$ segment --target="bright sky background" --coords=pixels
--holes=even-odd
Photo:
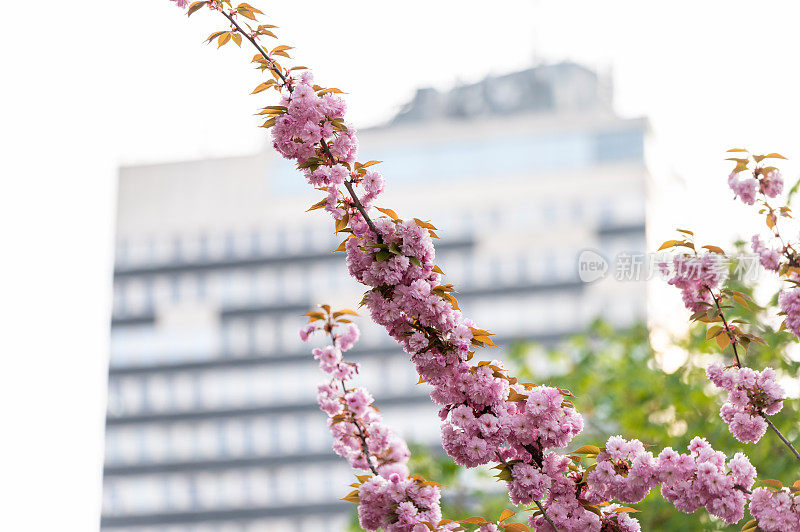
[[[7,489],[0,514],[0,530],[90,531],[98,527],[111,274],[116,169],[117,165],[254,152],[264,144],[264,134],[251,114],[268,96],[247,96],[259,77],[247,65],[252,54],[228,46],[220,52],[200,41],[221,24],[204,11],[188,20],[166,0],[64,2],[47,0],[8,9],[2,17],[0,145],[0,241],[4,257],[0,278],[0,407],[4,424],[2,483]],[[498,1],[413,0],[382,2],[364,0],[253,2],[277,25],[283,42],[296,46],[298,63],[313,67],[320,83],[345,89],[354,123],[367,126],[388,118],[424,84],[441,88],[531,66],[536,61],[575,60],[614,74],[617,108],[624,116],[649,116],[659,146],[671,165],[689,184],[680,215],[661,223],[695,227],[700,238],[724,245],[736,231],[746,231],[754,213],[729,201],[723,150],[741,145],[800,159],[800,108],[797,97],[799,7],[794,2],[676,1],[666,3],[582,0]],[[788,183],[797,179],[799,167],[793,161],[784,166]]]

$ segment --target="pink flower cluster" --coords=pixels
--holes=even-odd
[[[795,288],[782,291],[779,295],[778,301],[782,311],[786,316],[785,320],[786,326],[794,335],[800,338],[800,288]]]
[[[457,463],[471,467],[497,460],[500,454],[507,460],[523,460],[516,468],[527,471],[534,466],[524,467],[545,449],[564,447],[583,429],[583,418],[573,409],[564,404],[562,392],[558,388],[538,387],[528,390],[515,383],[512,387],[517,394],[529,393],[526,401],[487,401],[487,394],[463,398],[464,403],[451,410],[449,419],[442,424],[443,447]],[[497,381],[490,380],[497,364],[478,366],[472,375],[478,375],[477,383],[484,379],[490,391]],[[534,492],[533,484],[525,483],[516,486],[512,484],[511,501],[524,499],[518,488],[523,485]],[[478,384],[472,387],[477,390],[482,386]],[[544,488],[547,481],[542,480]]]
[[[436,485],[418,478],[414,478],[394,473],[387,476],[376,476],[360,485],[358,492],[360,502],[358,510],[359,522],[364,530],[374,530],[381,529],[387,532],[426,532],[430,530],[424,523],[432,524],[434,530],[448,530],[456,527],[457,523],[449,525],[438,525],[442,518],[440,507],[440,491]]]
[[[371,287],[396,286],[394,290],[403,300],[397,301],[392,310],[396,311],[398,319],[403,317],[401,313],[404,309],[396,308],[402,303],[419,311],[427,311],[428,318],[437,318],[439,314],[447,313],[445,307],[451,308],[440,295],[431,292],[441,276],[433,271],[435,254],[429,231],[421,227],[414,221],[396,222],[387,218],[378,218],[373,223],[380,236],[380,243],[367,224],[359,220],[351,224],[354,233],[358,238],[349,238],[346,244],[348,272],[360,282]],[[445,325],[454,323],[457,315],[453,314],[442,317]]]
[[[663,275],[673,275],[667,282],[681,290],[683,302],[688,309],[694,312],[707,308],[712,300],[711,294],[709,290],[717,287],[724,277],[725,271],[720,262],[721,254],[708,253],[697,256],[681,255],[675,256],[673,260],[673,268],[671,272],[666,262],[660,265]]]
[[[729,187],[733,190],[735,197],[738,197],[744,203],[752,206],[755,202],[757,191],[768,197],[775,197],[781,193],[783,189],[783,178],[779,171],[773,170],[764,175],[761,170],[757,170],[755,175],[760,175],[759,179],[753,176],[746,176],[740,179],[738,172],[733,172],[729,175],[728,180]]]
[[[304,161],[317,155],[317,148],[323,138],[327,143],[332,153],[339,162],[353,164],[355,160],[358,145],[354,130],[348,126],[346,130],[337,130],[336,125],[345,118],[346,105],[343,99],[331,93],[319,97],[313,86],[313,76],[306,71],[293,86],[293,90],[282,98],[281,105],[287,107],[287,113],[278,118],[272,130],[274,148],[286,158]],[[343,175],[336,176],[337,172],[332,169],[328,170],[326,178],[307,169],[305,174],[310,183],[317,187],[334,183],[338,180],[340,185],[347,175],[346,168]]]
[[[665,448],[655,459],[638,440],[626,441],[617,435],[608,440],[604,451],[597,456],[597,467],[588,475],[585,499],[596,503],[604,500],[615,499],[625,502],[640,502],[655,485],[661,484],[661,495],[683,512],[692,513],[701,507],[730,524],[742,519],[747,499],[745,493],[753,484],[757,472],[743,453],[738,453],[726,464],[724,454],[714,450],[705,439],[694,437],[689,446],[690,454],[680,454],[670,448]]]
[[[184,9],[188,6],[189,2],[189,0],[170,0],[170,1],[175,3],[177,7]]]
[[[787,489],[774,491],[768,488],[759,487],[753,490],[749,509],[751,514],[757,521],[759,530],[767,532],[800,532],[800,495]]]
[[[743,179],[739,179],[738,173],[732,172],[728,178],[728,182],[729,186],[734,193],[734,196],[740,198],[742,202],[748,205],[752,205],[755,203],[756,193],[758,186],[758,181],[752,177],[744,177]]]
[[[713,364],[706,369],[707,377],[717,386],[728,391],[728,398],[721,408],[720,415],[729,426],[730,432],[742,443],[758,442],[767,430],[767,424],[760,414],[773,415],[782,409],[785,393],[783,389],[775,380],[775,371],[771,368],[767,368],[761,372],[748,368],[730,367],[726,368],[719,364]]]
[[[761,265],[766,269],[772,271],[777,271],[779,267],[781,254],[779,251],[769,248],[763,243],[761,241],[758,235],[754,235],[751,241],[753,252],[759,255]]]
[[[783,178],[781,174],[778,170],[772,170],[760,178],[760,190],[765,196],[774,198],[782,192],[784,183],[783,182]]]
[[[607,442],[604,450],[597,457],[597,466],[588,476],[588,490],[585,494],[585,499],[596,504],[609,500],[616,499],[625,503],[636,503],[641,501],[658,481],[658,464],[651,453],[646,451],[643,444],[638,440],[627,441],[618,436],[612,436]]]
[[[447,527],[437,527],[442,515],[439,504],[440,493],[436,484],[409,475],[407,464],[409,453],[406,443],[383,424],[380,415],[373,405],[374,399],[365,388],[348,388],[348,381],[358,370],[358,365],[342,361],[342,350],[350,349],[359,336],[358,328],[353,324],[348,325],[342,334],[337,334],[337,328],[343,326],[330,323],[321,326],[314,322],[300,331],[304,341],[317,330],[327,331],[333,339],[332,344],[312,350],[322,370],[331,376],[331,381],[318,384],[318,402],[321,409],[328,414],[328,425],[334,440],[333,449],[356,469],[376,471],[378,475],[362,483],[358,488],[359,520],[364,530],[376,530],[382,527],[385,531],[404,532],[430,531],[424,523],[437,525],[436,530],[447,530]]]
[[[756,471],[744,454],[738,453],[725,464],[725,454],[714,450],[705,439],[694,437],[689,446],[690,454],[679,454],[668,447],[658,455],[661,482],[661,495],[685,513],[692,513],[701,507],[730,524],[737,522],[743,518],[747,498],[744,490],[749,490],[756,478]]]
[[[619,506],[613,505],[598,508],[600,516],[587,509],[578,497],[580,490],[577,485],[581,478],[580,473],[572,473],[570,469],[571,461],[568,457],[552,452],[547,452],[544,456],[541,469],[548,485],[547,499],[543,502],[547,510],[547,519],[543,514],[533,513],[528,523],[538,532],[552,532],[553,528],[547,520],[548,517],[559,531],[578,532],[599,532],[603,530],[621,530],[627,532],[635,532],[641,530],[638,521],[623,513],[613,511]],[[521,470],[522,479],[515,478],[512,484],[519,484],[528,482],[524,475],[525,471]],[[514,465],[515,475],[519,466]]]
[[[306,72],[292,85],[292,89],[282,97],[281,105],[287,108],[286,113],[278,116],[272,131],[274,148],[286,158],[295,160],[300,164],[333,156],[337,163],[303,165],[303,172],[309,184],[317,188],[325,188],[328,193],[324,207],[336,219],[342,219],[347,211],[348,204],[338,187],[353,176],[349,169],[356,160],[358,144],[355,129],[343,122],[347,106],[343,99],[330,92],[320,96],[316,93],[323,89],[313,86],[312,73]],[[376,172],[369,172],[362,183],[366,191],[361,203],[370,204],[383,188],[383,178]]]

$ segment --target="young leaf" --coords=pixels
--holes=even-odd
[[[477,516],[473,516],[463,520],[460,522],[467,524],[483,525],[488,523],[488,522],[485,518]]]
[[[593,445],[584,445],[570,454],[598,454],[603,450],[598,447]]]
[[[658,251],[659,251],[681,245],[683,242],[679,240],[667,240],[659,247]]]
[[[190,16],[197,11],[209,3],[207,0],[202,0],[204,1],[197,1],[190,5],[187,11],[187,16]]]
[[[730,343],[730,339],[728,335],[729,334],[720,334],[715,337],[715,338],[720,350],[724,350]]]
[[[398,220],[399,218],[397,214],[392,209],[376,207],[378,211],[379,211],[387,215],[394,220]]]
[[[701,247],[708,250],[713,253],[716,253],[722,255],[726,255],[724,251],[719,247],[712,245],[706,245]]]

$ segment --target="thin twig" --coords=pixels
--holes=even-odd
[[[558,529],[554,523],[547,514],[545,509],[538,500],[534,499],[534,501],[544,517],[554,530],[558,531]],[[510,467],[507,461],[498,453],[496,453],[498,460],[509,468],[509,474],[510,472]]]
[[[725,329],[727,335],[732,346],[738,368],[742,367],[738,353],[737,346],[737,339],[733,333],[725,318],[724,313],[719,303],[718,298],[714,294],[712,290],[706,284],[706,288],[709,292],[711,296],[714,301]]]
[[[368,449],[363,429],[353,413],[351,411],[350,413],[352,417],[352,422],[356,427],[358,431],[358,436],[360,440],[363,453],[370,469],[375,476],[379,475],[378,470],[373,466],[371,455]],[[332,323],[328,322],[329,335],[332,341],[332,344],[335,348],[336,340],[332,328]],[[341,381],[341,384],[344,395],[348,391],[345,385],[344,380]]]
[[[239,32],[246,37],[269,64],[269,68],[278,75],[287,89],[292,93],[293,87],[290,81],[284,75],[268,55],[264,48],[248,33],[240,26],[233,16],[222,9],[221,12]],[[376,235],[379,242],[382,242],[382,236],[377,230],[373,222],[369,216],[354,189],[351,181],[345,181],[345,185],[352,199],[355,206],[362,216],[369,227]],[[338,164],[337,160],[332,153],[324,138],[319,141],[323,151],[329,158],[332,164]]]
[[[768,425],[778,436],[783,442],[791,451],[797,459],[800,462],[800,454],[796,448],[790,443],[768,417],[768,416],[763,413],[759,412],[762,418],[766,421]]]
[[[377,230],[373,222],[368,215],[365,208],[361,202],[352,185],[352,180],[345,180],[344,184],[351,196],[355,206],[370,228],[375,234],[379,242],[382,242],[382,236]],[[332,164],[338,164],[338,161],[332,153],[324,138],[320,140],[323,152],[328,156]]]
[[[537,500],[534,500],[534,501],[536,505],[542,513],[544,517],[554,530],[558,530],[554,523],[548,515],[547,515],[545,510],[541,503]]]
[[[737,365],[740,369],[743,367],[740,361],[736,347],[736,343],[735,338],[730,331],[730,328],[725,318],[724,313],[720,307],[718,298],[714,294],[712,290],[706,284],[706,288],[711,295],[715,303],[730,340],[736,359]],[[798,461],[800,461],[800,454],[790,441],[786,438],[772,422],[767,415],[762,412],[758,412],[761,417],[766,421],[768,425],[778,436],[781,440],[789,449]]]
[[[240,34],[244,35],[253,45],[258,51],[262,55],[263,59],[269,63],[268,68],[277,74],[291,93],[293,91],[293,87],[275,63],[269,56],[267,52],[261,46],[250,33],[244,31],[244,30],[235,19],[233,15],[226,12],[223,7],[219,9],[222,13],[237,30]]]

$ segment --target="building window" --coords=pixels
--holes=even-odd
[[[172,257],[174,262],[182,262],[183,258],[182,240],[178,237],[173,238],[173,248]]]
[[[601,132],[596,135],[596,157],[599,162],[632,159],[642,159],[644,150],[643,144],[644,142],[643,131],[638,130],[619,131]]]
[[[224,247],[224,251],[226,259],[232,259],[236,256],[235,249],[235,237],[233,233],[229,232],[225,234]]]
[[[205,300],[207,293],[207,282],[205,274],[199,272],[196,277],[196,295],[198,300]]]
[[[199,238],[199,258],[203,260],[207,260],[209,255],[209,247],[208,236],[205,234],[201,234]]]
[[[179,302],[181,297],[180,291],[180,280],[181,280],[179,275],[176,274],[171,276],[170,282],[170,286],[171,298],[172,302],[175,303]]]

